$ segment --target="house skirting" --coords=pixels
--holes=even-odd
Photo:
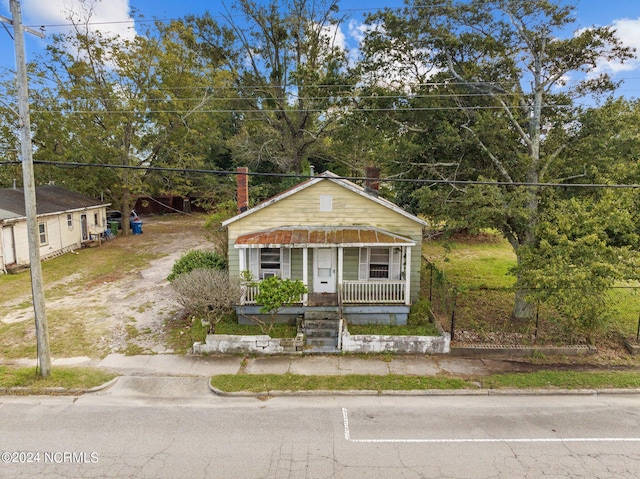
[[[342,309],[342,318],[349,324],[361,325],[366,324],[397,325],[406,325],[410,307],[405,305],[345,305]],[[300,305],[284,308],[278,313],[275,322],[281,324],[296,324],[297,319],[306,315],[315,319],[319,319],[323,317],[339,319],[339,308],[335,306],[309,306],[305,307]],[[257,317],[261,320],[270,321],[270,315],[260,312],[260,307],[256,305],[246,305],[236,307],[239,324],[255,324],[249,317]]]

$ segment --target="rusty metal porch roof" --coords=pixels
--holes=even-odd
[[[282,227],[240,235],[235,242],[235,248],[284,247],[294,248],[307,247],[314,248],[336,246],[356,247],[371,246],[415,246],[415,242],[409,239],[378,228],[364,227],[313,227],[294,226],[290,227]]]

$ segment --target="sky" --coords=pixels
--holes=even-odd
[[[130,11],[134,8],[146,18],[167,20],[179,18],[189,14],[201,14],[208,10],[214,16],[222,14],[225,10],[223,2],[216,0],[191,0],[184,2],[173,0],[102,0],[95,3],[94,21],[101,24],[101,29],[112,30],[125,37],[135,35],[135,28],[131,22]],[[622,41],[627,45],[636,48],[640,57],[640,0],[577,0],[577,17],[576,28],[584,28],[594,25],[600,26],[613,25]],[[24,25],[38,29],[44,25],[44,32],[48,37],[61,31],[67,23],[65,9],[72,4],[81,0],[20,0],[21,8]],[[361,34],[360,27],[364,13],[383,9],[403,6],[402,0],[370,0],[366,2],[359,0],[343,0],[339,3],[341,14],[347,17],[344,23],[340,37],[350,49],[357,48],[357,40]],[[601,67],[612,74],[614,79],[624,81],[617,93],[632,98],[640,98],[640,59],[620,65],[612,64]],[[6,30],[0,26],[0,67],[15,68],[15,62],[13,41],[8,33],[12,31],[8,25]],[[41,40],[32,35],[26,34],[25,39],[27,60],[32,60],[46,46],[48,39]],[[0,16],[11,17],[9,0],[0,0]],[[234,0],[229,0],[224,4],[231,5]]]

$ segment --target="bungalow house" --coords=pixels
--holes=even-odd
[[[253,281],[244,285],[243,295],[237,308],[240,322],[248,322],[247,317],[260,314],[255,299],[262,279],[272,276],[302,280],[308,290],[299,303],[280,312],[278,320],[294,322],[296,318],[313,319],[344,319],[352,324],[379,323],[406,324],[410,305],[419,297],[422,232],[427,223],[378,195],[377,182],[373,181],[365,188],[326,171],[248,210],[248,184],[246,167],[238,170],[238,214],[222,223],[228,230],[229,274],[242,277],[242,272],[249,272]]]
[[[106,208],[110,204],[95,200],[57,186],[49,185],[36,187],[37,216],[41,258],[46,259],[79,248],[94,237],[102,234],[106,228]],[[24,190],[17,188],[0,189],[0,272],[6,272],[29,264],[29,254],[28,235],[24,196]]]

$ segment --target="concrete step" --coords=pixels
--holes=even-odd
[[[304,312],[304,320],[339,320],[339,312],[336,310],[312,310]]]
[[[316,346],[318,347],[311,347],[307,349],[305,349],[305,353],[308,354],[320,354],[334,353],[338,353],[342,352],[335,347],[326,346],[328,347],[322,347]]]
[[[330,348],[335,349],[337,345],[337,338],[325,338],[313,337],[311,338],[307,337],[305,342],[305,346],[309,347],[309,345],[312,349],[319,348]]]
[[[332,319],[312,320],[305,319],[302,323],[304,330],[321,329],[333,329],[338,330],[339,328],[340,321],[336,319]]]
[[[338,338],[338,329],[305,329],[305,333],[306,337],[316,337],[320,338],[325,337],[329,337]]]

